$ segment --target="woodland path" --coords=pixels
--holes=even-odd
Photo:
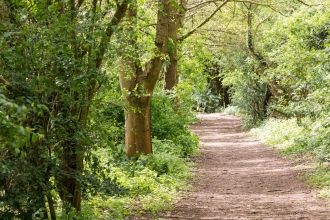
[[[197,176],[192,182],[195,188],[193,192],[187,192],[170,213],[163,213],[157,219],[177,219],[181,220],[190,219],[215,219],[219,220],[232,219],[264,219],[318,219],[322,220],[330,219],[330,209],[326,201],[316,198],[317,191],[313,190],[297,177],[304,171],[298,168],[294,162],[277,157],[273,149],[265,147],[262,143],[241,129],[241,120],[237,117],[220,113],[199,115],[201,121],[191,127],[192,131],[198,135],[202,144],[201,155],[198,159]]]

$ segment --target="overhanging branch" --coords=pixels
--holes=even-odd
[[[210,1],[201,2],[197,4],[193,5],[188,8],[187,7],[187,11],[188,11],[201,6],[209,3],[214,3],[218,1],[214,0],[208,0]]]
[[[310,6],[308,7],[314,6],[309,4],[308,4],[301,0],[297,0],[297,1],[306,6]]]
[[[205,20],[192,30],[186,34],[178,38],[179,41],[182,41],[187,38],[193,34],[200,28],[206,24],[210,19],[211,21],[211,17],[212,19],[213,17],[221,8],[227,4],[230,0],[225,0],[227,1],[224,1],[221,5],[217,7],[215,11],[207,18]]]
[[[105,31],[105,35],[101,40],[100,47],[99,45],[99,50],[97,54],[96,63],[96,68],[100,68],[102,63],[103,57],[107,48],[106,47],[108,46],[110,39],[114,32],[116,28],[124,17],[128,8],[129,2],[129,0],[124,0],[122,3],[117,5],[117,8],[114,14]]]
[[[276,9],[276,7],[272,4],[267,4],[253,1],[243,0],[237,0],[235,2],[245,3],[243,4],[248,3],[254,5],[260,6],[267,7],[272,10],[276,12],[277,13],[281,14],[283,16],[287,17],[287,15],[283,14],[280,10]]]

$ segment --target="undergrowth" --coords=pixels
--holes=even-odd
[[[94,219],[125,219],[129,215],[137,215],[145,213],[155,214],[161,210],[169,210],[179,195],[179,190],[188,190],[187,179],[192,177],[191,168],[193,164],[189,159],[179,157],[171,153],[161,152],[150,155],[143,155],[133,158],[128,158],[123,155],[123,160],[115,162],[111,161],[109,164],[109,159],[103,156],[109,154],[109,149],[102,149],[98,153],[103,168],[106,173],[104,177],[114,182],[118,189],[123,189],[113,196],[106,192],[100,192],[95,196],[91,197],[85,204],[89,209],[94,210]],[[159,147],[163,148],[161,141],[154,142],[155,148]]]
[[[272,118],[267,120],[264,124],[257,128],[251,129],[251,133],[259,138],[263,141],[265,145],[274,147],[284,151],[288,151],[288,149],[292,149],[296,147],[295,144],[295,139],[299,137],[303,133],[303,128],[298,125],[296,119],[294,118],[286,120],[287,119],[276,119]],[[294,152],[294,150],[291,151]]]
[[[170,94],[160,91],[154,94],[152,102],[152,133],[153,155],[140,155],[130,158],[126,156],[124,151],[123,134],[124,112],[120,105],[111,106],[101,105],[93,113],[97,115],[92,128],[95,134],[101,134],[100,141],[95,143],[96,147],[91,152],[85,167],[86,171],[85,177],[86,183],[84,194],[85,198],[82,205],[82,212],[78,213],[72,212],[59,212],[60,219],[117,219],[127,219],[131,216],[139,216],[144,214],[153,215],[160,211],[169,210],[179,197],[182,190],[188,190],[192,187],[188,183],[188,179],[193,177],[192,171],[194,164],[190,159],[191,156],[198,154],[199,139],[189,129],[189,125],[197,120],[187,105],[181,104],[176,93]],[[107,103],[114,103],[110,99]]]

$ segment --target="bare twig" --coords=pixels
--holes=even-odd
[[[276,12],[282,15],[283,16],[287,17],[288,16],[284,14],[280,11],[273,6],[275,5],[270,4],[266,4],[258,2],[245,0],[237,0],[234,2],[240,2],[244,4],[246,7],[246,3],[248,3],[254,5],[267,7]]]
[[[308,4],[301,0],[297,0],[297,1],[306,6],[310,6],[308,7],[314,6],[309,4]]]
[[[230,0],[225,0],[221,5],[216,8],[212,14],[196,27],[192,30],[184,35],[178,38],[179,41],[182,41],[193,34],[194,33],[200,28],[206,24],[221,8],[227,4]]]
[[[188,11],[201,6],[209,3],[213,3],[217,1],[213,0],[210,0],[210,1],[201,2],[195,5],[191,6],[188,8],[187,7],[187,11]]]

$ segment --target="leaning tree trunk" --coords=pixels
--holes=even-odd
[[[248,10],[247,23],[248,28],[247,31],[247,39],[246,37],[247,43],[247,47],[250,55],[256,60],[260,62],[261,66],[261,68],[257,68],[256,72],[260,75],[262,76],[266,76],[264,69],[270,68],[270,64],[269,63],[261,54],[257,53],[254,47],[253,41],[252,26],[253,19],[253,15],[252,11],[259,6],[256,6],[252,3],[246,4],[244,3]],[[267,116],[269,103],[270,103],[271,97],[275,96],[275,88],[276,88],[275,84],[272,84],[276,81],[274,80],[270,80],[272,81],[269,81],[265,91],[265,94],[264,99],[262,103],[262,112],[264,117]]]
[[[121,70],[119,75],[121,88],[125,104],[125,142],[127,155],[133,156],[138,153],[141,154],[148,154],[152,153],[151,130],[151,117],[150,110],[151,98],[163,64],[167,46],[168,36],[168,29],[170,0],[160,0],[159,5],[160,3],[157,19],[155,42],[155,46],[156,46],[154,58],[147,62],[144,68],[141,67],[138,58],[133,59],[127,54],[123,54],[122,59],[123,69]],[[137,14],[137,9],[130,9],[129,14],[129,18],[136,22]],[[137,39],[131,39],[131,49],[136,52],[135,43]]]

